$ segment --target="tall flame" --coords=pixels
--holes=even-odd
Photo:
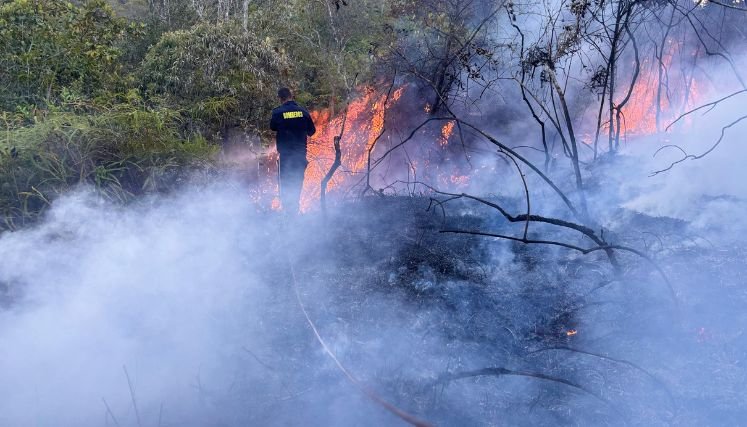
[[[694,107],[702,97],[701,88],[697,80],[691,75],[679,75],[680,71],[671,69],[674,58],[683,59],[683,55],[687,55],[683,45],[672,40],[667,40],[667,48],[663,51],[661,60],[643,59],[640,63],[640,70],[638,78],[633,87],[630,100],[623,108],[621,129],[622,133],[634,136],[641,135],[651,135],[659,132],[679,114]],[[659,122],[657,124],[657,103]],[[694,56],[695,52],[691,52],[689,56]],[[624,87],[621,92],[628,91]]]
[[[312,116],[319,130],[309,141],[307,158],[309,163],[305,176],[301,200],[301,209],[306,212],[319,200],[322,180],[329,170],[334,160],[335,155],[333,141],[339,134],[345,120],[345,128],[341,142],[342,162],[341,170],[346,174],[335,174],[328,184],[328,191],[337,189],[351,175],[358,175],[366,170],[369,151],[383,131],[386,111],[400,100],[405,89],[402,87],[392,92],[391,96],[378,92],[373,87],[364,87],[361,91],[363,95],[348,104],[347,112],[331,119],[329,110],[313,111]]]

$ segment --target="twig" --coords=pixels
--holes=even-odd
[[[740,94],[747,92],[747,89],[743,89],[738,91],[717,100],[700,106],[686,112],[682,114],[678,117],[664,129],[667,131],[675,124],[685,117],[704,108],[709,107],[713,107],[706,112],[706,113],[718,104],[723,101]]]
[[[722,141],[725,136],[726,130],[738,124],[747,118],[747,115],[744,115],[727,125],[722,127],[720,135],[717,141],[706,151],[699,155],[686,154],[688,153],[680,147],[673,145],[664,146],[655,152],[654,157],[664,148],[671,147],[675,147],[684,153],[682,158],[673,162],[666,168],[653,172],[648,176],[652,177],[670,170],[677,165],[689,159],[692,160],[696,160],[701,159],[715,150]]]
[[[514,164],[519,174],[522,181],[523,186],[525,193],[526,205],[527,209],[525,214],[526,218],[523,237],[525,240],[528,236],[528,232],[531,215],[531,210],[530,195],[526,178],[519,165],[517,161],[513,157],[506,155]]]
[[[387,106],[394,86],[396,81],[397,72],[396,69],[383,104],[383,109],[382,128],[380,132],[373,141],[367,151],[367,160],[366,183],[365,187],[361,193],[361,196],[364,196],[368,190],[372,189],[370,184],[371,162],[372,153],[377,143],[386,131],[386,115],[388,110]]]
[[[139,411],[137,405],[133,386],[129,375],[127,370],[126,365],[123,365],[123,370],[126,377],[130,393],[133,406],[135,413],[138,426],[142,427]]]
[[[118,421],[114,415],[112,411],[105,398],[102,397],[102,400],[107,410],[107,414],[111,417],[114,423],[117,427],[120,427],[120,425]]]

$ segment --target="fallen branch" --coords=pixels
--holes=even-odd
[[[469,378],[485,376],[520,376],[548,381],[565,385],[581,391],[592,396],[606,404],[618,414],[622,416],[619,410],[608,400],[602,396],[588,389],[581,385],[565,379],[537,372],[521,371],[515,371],[500,367],[489,367],[471,371],[467,371],[450,374],[444,374],[437,380],[435,384],[441,384],[452,381]]]
[[[626,365],[641,372],[648,377],[661,388],[667,394],[673,409],[676,409],[675,401],[673,396],[665,384],[659,379],[648,371],[633,363],[623,359],[619,359],[588,351],[564,346],[555,346],[553,347],[543,348],[529,352],[528,355],[536,354],[542,352],[558,350],[566,351],[586,355],[621,364]]]
[[[585,255],[602,250],[606,252],[617,250],[629,252],[638,256],[649,262],[657,271],[665,282],[675,305],[678,309],[679,305],[676,293],[666,274],[656,262],[648,256],[640,251],[626,246],[606,244],[588,248],[584,248],[579,246],[562,242],[546,240],[536,240],[479,231],[461,230],[447,230],[440,230],[441,233],[466,234],[491,237],[515,241],[526,244],[541,244],[564,247],[570,249],[575,250]],[[620,267],[616,263],[615,267]]]
[[[464,193],[459,194],[440,191],[429,185],[422,182],[415,183],[422,185],[435,193],[450,197],[454,200],[460,198],[465,198],[476,201],[480,203],[493,208],[500,212],[502,216],[512,223],[519,222],[537,222],[549,224],[571,229],[579,232],[591,239],[591,240],[599,246],[589,249],[581,248],[573,245],[556,242],[540,241],[531,241],[525,237],[522,239],[508,236],[496,235],[492,235],[492,237],[508,238],[526,243],[537,243],[554,244],[566,247],[588,253],[598,250],[605,250],[612,265],[617,269],[619,265],[609,244],[601,237],[597,236],[594,230],[586,226],[568,221],[560,219],[531,214],[532,215],[524,214],[514,216],[498,204],[489,201],[482,198]],[[453,230],[450,232],[457,232]]]

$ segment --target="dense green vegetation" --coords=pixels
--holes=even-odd
[[[275,104],[275,89],[280,85],[294,86],[301,101],[314,106],[334,106],[343,102],[358,77],[358,82],[369,78],[377,56],[376,47],[387,40],[384,2],[360,3],[339,8],[336,2],[224,2],[180,0],[164,2],[120,1],[0,0],[0,122],[4,128],[0,142],[0,229],[13,229],[33,220],[61,193],[80,184],[91,184],[104,197],[125,202],[138,195],[156,191],[167,191],[198,171],[214,168],[222,136],[228,129],[238,127],[265,136],[267,111]]]

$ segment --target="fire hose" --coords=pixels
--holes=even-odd
[[[354,376],[340,361],[324,340],[314,322],[311,318],[304,305],[300,294],[293,262],[290,258],[288,260],[292,283],[297,303],[307,322],[314,334],[316,339],[321,346],[324,352],[332,359],[336,366],[344,375],[348,381],[370,400],[382,407],[408,424],[418,427],[432,427],[430,423],[423,421],[399,408],[386,400]]]

